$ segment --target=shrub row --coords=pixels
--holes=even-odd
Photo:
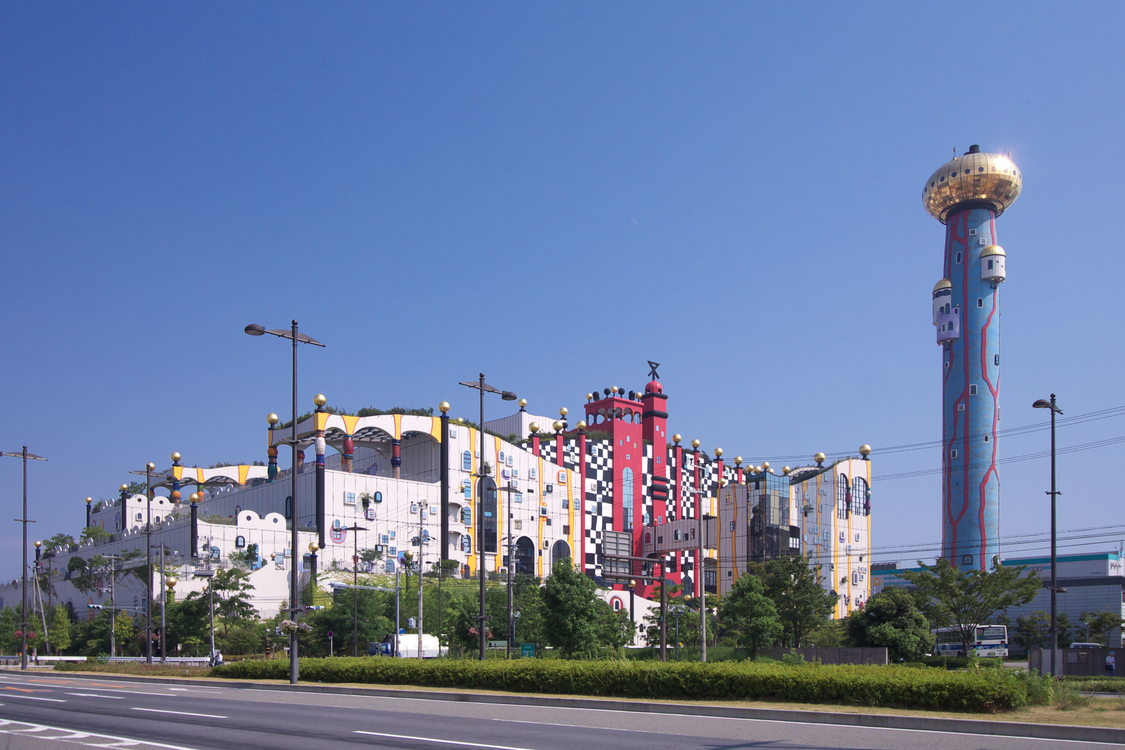
[[[962,669],[970,667],[988,667],[1003,668],[1003,659],[999,657],[953,656],[942,655],[921,658],[917,663],[932,667],[940,667],[948,669]]]
[[[980,712],[1006,711],[1049,700],[1050,690],[1043,678],[1005,670],[973,670],[962,672],[927,670],[898,666],[732,663],[669,663],[633,661],[573,661],[551,660],[480,661],[444,659],[420,662],[412,660],[342,657],[326,659],[301,659],[300,671],[302,680],[323,682],[391,684],[632,698],[677,699],[769,700]],[[286,679],[289,665],[285,660],[256,660],[226,664],[211,671],[213,675],[227,678]]]

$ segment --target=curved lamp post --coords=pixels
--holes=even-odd
[[[302,343],[322,347],[326,346],[308,335],[299,333],[297,320],[292,320],[290,329],[267,329],[257,324],[249,324],[244,327],[244,331],[247,335],[260,336],[267,334],[281,338],[289,339],[292,344],[292,418],[290,443],[292,451],[291,482],[291,559],[289,608],[291,617],[296,620],[300,607],[299,600],[298,549],[299,539],[298,535],[297,428],[298,409],[297,402],[298,368],[298,344]],[[299,676],[298,647],[297,628],[290,632],[290,684],[297,684]]]
[[[1055,440],[1056,414],[1063,414],[1062,410],[1057,406],[1055,393],[1051,393],[1049,400],[1039,399],[1032,404],[1033,408],[1044,408],[1050,410],[1050,492],[1050,531],[1051,536],[1050,549],[1050,558],[1051,572],[1050,593],[1051,675],[1056,673],[1056,655],[1058,648],[1057,609],[1057,591],[1056,510],[1056,500],[1058,493],[1056,487],[1056,444]]]

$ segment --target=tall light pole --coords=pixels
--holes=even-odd
[[[292,455],[291,478],[291,558],[289,610],[295,623],[299,609],[299,579],[297,562],[299,539],[298,533],[297,426],[298,411],[297,400],[298,372],[298,344],[303,343],[322,347],[326,346],[308,335],[299,333],[297,320],[292,320],[290,329],[267,329],[257,324],[249,324],[244,327],[244,332],[249,335],[260,336],[267,334],[291,340],[292,346],[292,406],[291,443]],[[297,684],[299,676],[298,647],[298,628],[294,627],[290,633],[290,684]]]
[[[152,568],[151,521],[151,510],[153,494],[151,475],[156,466],[153,462],[148,462],[145,467],[146,485],[146,503],[147,507],[146,526],[146,664],[152,664],[152,614],[153,600],[152,585],[153,581]]]
[[[479,394],[479,441],[480,463],[478,473],[478,509],[476,521],[478,532],[477,550],[480,561],[478,568],[479,590],[479,659],[483,661],[486,656],[486,617],[484,527],[484,497],[487,474],[484,470],[485,452],[484,411],[484,393],[499,394],[504,401],[512,401],[518,399],[514,392],[500,390],[486,383],[484,373],[480,373],[477,382],[459,382],[460,385],[478,390]]]
[[[208,582],[209,620],[210,646],[210,651],[209,662],[211,666],[215,666],[214,613],[213,596],[213,579],[216,572],[209,568],[195,570],[192,577],[207,578]]]
[[[20,669],[26,671],[28,667],[27,646],[27,607],[28,564],[27,557],[27,524],[35,521],[30,521],[27,516],[27,460],[34,460],[47,461],[44,457],[29,453],[27,446],[23,446],[20,452],[0,452],[1,456],[18,457],[22,459],[22,511],[21,518],[17,519],[22,525],[22,598],[21,621],[21,650]]]
[[[367,527],[363,527],[356,524],[343,529],[353,533],[353,589],[358,586],[358,531],[367,531]],[[353,622],[352,643],[353,657],[358,655],[358,593],[353,591]]]
[[[1058,648],[1057,607],[1057,590],[1056,511],[1056,501],[1058,493],[1056,486],[1056,414],[1063,413],[1056,403],[1056,395],[1051,392],[1049,400],[1039,399],[1032,404],[1033,408],[1045,408],[1050,410],[1050,492],[1050,531],[1051,536],[1050,553],[1051,568],[1050,597],[1051,673],[1056,674],[1056,655]]]

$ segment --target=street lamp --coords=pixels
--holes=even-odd
[[[1057,564],[1056,541],[1056,501],[1058,493],[1056,486],[1056,414],[1063,413],[1056,403],[1056,395],[1051,392],[1049,400],[1039,399],[1033,403],[1032,407],[1050,409],[1050,492],[1050,525],[1051,541],[1050,550],[1051,570],[1050,597],[1051,675],[1056,673],[1056,655],[1058,648],[1057,615]]]
[[[513,401],[518,398],[515,393],[498,389],[485,383],[485,374],[480,372],[478,382],[459,382],[460,385],[478,390],[479,394],[479,419],[480,469],[478,473],[478,511],[476,521],[478,528],[478,537],[477,550],[480,561],[478,568],[479,588],[479,659],[483,661],[486,656],[486,620],[485,573],[484,536],[484,503],[485,481],[487,474],[484,470],[485,451],[484,424],[484,393],[499,394],[504,401]]]
[[[210,644],[210,650],[209,663],[214,667],[215,657],[214,618],[213,591],[213,579],[216,572],[209,568],[204,569],[198,569],[193,572],[193,577],[208,579],[209,622]]]
[[[167,645],[167,632],[166,609],[168,597],[173,593],[174,588],[178,582],[177,578],[173,576],[165,576],[165,589],[162,600],[161,621],[161,662],[165,663],[166,659]],[[164,574],[163,565],[162,567],[162,575]]]
[[[1,456],[18,457],[22,459],[23,469],[22,494],[22,513],[19,521],[22,525],[22,598],[21,621],[21,648],[20,669],[26,671],[28,667],[27,648],[27,607],[27,587],[28,583],[27,574],[28,567],[27,556],[27,525],[30,521],[27,517],[27,460],[47,461],[44,457],[29,453],[26,446],[22,446],[21,452],[0,452]]]
[[[353,536],[353,587],[358,585],[358,564],[359,560],[358,551],[358,531],[367,531],[367,527],[363,527],[355,524],[343,530],[352,532]],[[353,631],[352,636],[353,656],[358,656],[358,595],[353,593]]]
[[[293,557],[290,574],[290,610],[295,622],[299,606],[299,579],[296,561],[299,540],[298,536],[297,427],[298,410],[297,401],[298,371],[298,342],[322,347],[326,345],[308,336],[298,332],[298,320],[291,320],[291,329],[267,329],[257,324],[249,324],[244,327],[244,333],[253,336],[261,336],[267,333],[277,337],[289,339],[292,344],[292,413],[291,436],[292,461],[291,472],[291,552]],[[297,684],[299,675],[298,648],[298,629],[294,628],[290,633],[290,684]]]

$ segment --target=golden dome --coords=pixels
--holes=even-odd
[[[529,431],[533,434],[538,433],[540,428],[539,424],[535,422],[531,422],[528,427]]]
[[[310,553],[314,554],[320,549],[318,543],[314,541],[309,543],[308,546]]]
[[[787,465],[782,467],[782,474],[784,475],[788,475],[791,471],[791,467]]]
[[[734,462],[736,466],[740,466],[743,462],[743,458],[740,456],[736,456],[734,460]]]
[[[86,504],[90,505],[93,501],[92,497],[86,497],[85,500]]]
[[[165,580],[165,584],[168,589],[172,589],[177,585],[178,581],[177,577],[172,576],[168,576]]]
[[[682,440],[682,435],[678,433],[677,433],[673,435],[673,442],[678,445]]]
[[[594,400],[594,397],[592,393],[587,393],[586,396],[586,401],[590,401]]]
[[[770,468],[770,462],[766,461],[761,465],[763,470],[768,471]]]
[[[716,458],[720,458],[723,454],[723,449],[720,447],[714,449],[714,453],[716,457]]]
[[[321,393],[317,393],[313,398],[313,402],[315,406],[319,407],[323,407],[327,403],[327,399],[325,395]]]
[[[266,418],[267,423],[272,427],[276,425],[279,421],[279,416],[275,413],[269,413]]]
[[[564,417],[566,417],[568,413],[568,411],[567,407],[561,407],[559,410],[560,415]]]
[[[521,409],[526,408],[527,404],[527,399],[525,398],[520,398],[518,404]]]
[[[701,443],[698,439],[693,439],[691,442],[691,446],[694,450],[699,448]]]
[[[933,294],[943,290],[952,288],[952,284],[950,280],[945,278],[943,278],[936,282],[933,288]]]
[[[175,463],[177,463],[181,460],[182,456],[178,451],[173,451],[170,455],[171,460]]]
[[[611,393],[615,395],[619,392],[619,388],[616,386],[614,386],[610,388],[611,392]]]
[[[34,542],[34,546],[37,548],[41,547],[43,541],[37,540]]]
[[[1006,257],[1006,252],[1000,245],[990,245],[983,250],[981,254],[981,258],[995,256],[999,256]]]
[[[826,458],[826,454],[822,452],[817,452],[814,456],[814,460],[818,464],[822,463]]]
[[[561,421],[557,420],[553,422],[553,429],[557,432],[561,431],[563,427],[563,423]]]
[[[582,430],[586,429],[587,425],[587,424],[584,420],[580,420],[577,424],[577,429]]]
[[[439,411],[444,414],[448,413],[451,407],[448,401],[442,401],[439,405]]]
[[[962,203],[979,202],[989,205],[998,216],[1014,203],[1022,190],[1022,174],[1009,157],[999,154],[981,152],[978,145],[970,146],[968,153],[955,157],[938,168],[925,183],[922,197],[924,209],[944,224],[953,209]]]
[[[867,457],[871,452],[871,446],[868,444],[864,444],[859,447],[859,452],[861,456]]]
[[[129,486],[125,484],[121,484],[119,488],[119,491],[123,492],[127,491],[128,487]]]

